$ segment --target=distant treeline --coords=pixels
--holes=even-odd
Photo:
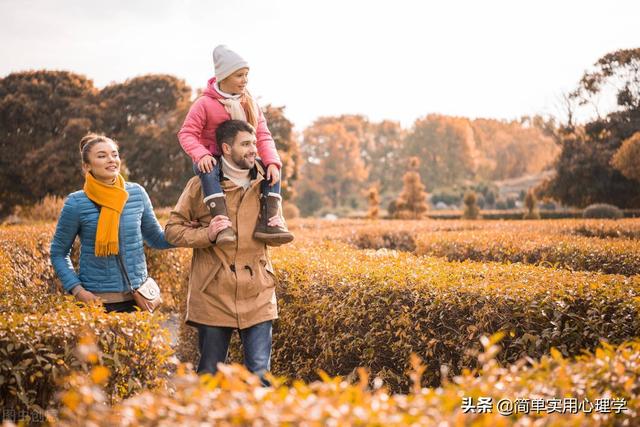
[[[599,202],[611,203],[622,208],[640,208],[640,49],[618,51],[604,56],[596,63],[593,71],[585,73],[576,90],[567,96],[568,119],[562,123],[553,118],[536,116],[507,121],[454,117],[432,114],[420,118],[407,130],[394,121],[371,122],[365,116],[347,115],[319,118],[298,135],[284,113],[284,107],[264,106],[265,115],[284,164],[284,197],[296,203],[303,214],[309,215],[323,210],[352,209],[366,206],[366,190],[376,186],[383,201],[395,199],[402,186],[402,178],[411,157],[419,157],[419,175],[428,192],[442,192],[554,169],[555,175],[538,189],[538,196],[552,198],[566,205],[580,207]],[[78,141],[88,130],[103,133],[119,141],[129,179],[145,186],[156,206],[172,206],[192,173],[190,158],[181,149],[176,136],[192,101],[192,89],[182,80],[170,75],[146,75],[97,89],[87,77],[70,72],[42,70],[12,73],[0,80],[0,214],[6,214],[16,205],[30,205],[48,194],[63,195],[80,188],[83,181],[78,153]],[[590,104],[612,81],[616,82],[616,104],[609,114],[584,125],[575,124],[572,116],[576,107]]]

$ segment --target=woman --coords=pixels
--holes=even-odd
[[[128,283],[123,275],[121,266],[125,266],[132,287],[136,289],[147,279],[147,269],[143,246],[143,238],[152,248],[165,249],[174,247],[165,240],[163,231],[156,218],[149,198],[143,187],[135,183],[126,182],[120,173],[121,160],[116,142],[105,136],[91,133],[80,140],[80,151],[85,182],[82,190],[69,194],[60,215],[51,245],[51,262],[65,290],[83,302],[98,300],[102,302],[107,312],[134,312],[136,308]],[[78,274],[70,261],[70,251],[77,235],[81,243]]]

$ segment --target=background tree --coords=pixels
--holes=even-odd
[[[540,215],[539,211],[537,207],[537,200],[533,189],[529,189],[525,197],[524,202],[525,206],[527,210],[523,216],[523,219],[540,219]]]
[[[84,182],[81,170],[81,163],[79,151],[79,140],[93,128],[91,121],[85,118],[74,118],[68,120],[67,125],[59,136],[55,137],[47,142],[41,147],[27,154],[23,163],[24,169],[33,173],[25,173],[23,179],[24,184],[30,189],[32,198],[38,201],[48,195],[55,195],[62,196],[81,188]],[[23,200],[18,204],[28,204]]]
[[[628,49],[618,51],[605,55],[596,62],[593,71],[584,74],[578,87],[570,96],[584,106],[593,105],[593,100],[601,95],[612,94],[617,102],[610,108],[611,112],[602,118],[599,113],[595,119],[583,126],[576,126],[570,122],[560,127],[556,133],[555,138],[561,149],[561,153],[555,165],[555,176],[541,187],[542,194],[556,199],[567,205],[582,207],[595,203],[607,203],[625,208],[640,207],[640,188],[635,181],[625,176],[612,165],[612,157],[620,149],[622,142],[630,138],[640,130],[640,49]],[[601,110],[602,106],[593,106],[597,111]]]
[[[633,136],[625,140],[612,158],[611,164],[615,168],[627,178],[631,180],[640,181],[640,132],[635,132]]]
[[[379,183],[379,193],[396,193],[402,188],[402,183],[398,178],[400,171],[404,170],[407,160],[403,153],[403,144],[404,132],[398,122],[387,120],[377,123],[368,123],[368,126],[363,126],[364,130],[363,141],[364,141],[362,150],[364,163],[368,170],[369,180],[373,180]]]
[[[427,195],[425,188],[420,179],[419,169],[420,161],[416,156],[409,159],[409,170],[403,177],[403,189],[396,202],[395,209],[395,217],[402,219],[423,219],[428,209],[427,199]]]
[[[422,161],[419,170],[420,176],[424,177],[427,183],[427,188],[431,190],[436,187],[450,186],[467,179],[473,178],[475,174],[477,154],[472,129],[467,119],[431,114],[422,119],[417,119],[411,130],[407,135],[404,142],[405,157],[419,157]]]
[[[367,172],[361,154],[361,141],[353,130],[349,128],[350,123],[342,118],[326,117],[317,120],[305,130],[301,149],[304,159],[303,168],[305,179],[310,180],[317,184],[316,189],[322,191],[323,198],[327,199],[332,207],[347,206],[354,194],[359,194],[367,177]],[[301,211],[307,210],[300,206]]]
[[[68,137],[62,134],[75,126],[69,122],[73,119],[92,126],[100,126],[99,108],[96,104],[97,91],[94,87],[92,81],[83,76],[71,72],[43,70],[13,73],[0,79],[0,214],[6,214],[15,204],[27,204],[36,201],[42,193],[40,189],[31,187],[34,182],[43,185],[47,185],[47,170],[51,172],[50,156],[54,155],[59,158],[73,154],[72,158],[77,159],[77,152],[64,143]],[[72,171],[78,174],[77,163]],[[39,157],[30,153],[38,151]],[[48,149],[42,149],[48,145]]]
[[[173,76],[150,74],[127,80],[123,83],[115,83],[104,88],[99,96],[103,113],[103,127],[99,130],[119,141],[122,155],[130,172],[129,179],[144,186],[155,206],[170,206],[175,203],[188,179],[193,176],[191,160],[181,147],[176,137],[191,103],[191,89],[184,81]]]
[[[377,186],[371,186],[368,191],[368,198],[369,208],[367,216],[370,219],[377,219],[379,215],[379,208],[380,202],[378,190]]]
[[[469,191],[465,193],[463,200],[465,206],[463,214],[463,219],[473,219],[471,220],[479,219],[480,215],[480,209],[477,203],[477,194],[473,191]]]
[[[518,177],[528,174],[535,174],[547,169],[551,168],[560,151],[553,139],[549,134],[549,130],[554,129],[555,125],[554,120],[546,120],[539,116],[530,117],[525,116],[518,120],[508,122],[491,119],[477,119],[470,122],[473,129],[476,148],[478,154],[476,178],[482,180],[501,180]]]
[[[298,142],[293,130],[293,123],[285,117],[284,112],[285,106],[276,107],[269,104],[263,108],[263,111],[283,164],[282,175],[282,194],[284,200],[290,200],[295,199],[296,193],[294,188],[295,184],[299,177],[300,171],[301,155]]]

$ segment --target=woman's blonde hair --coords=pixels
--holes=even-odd
[[[257,105],[250,94],[246,89],[240,101],[246,115],[247,122],[257,129],[259,113],[257,110]]]
[[[80,154],[83,163],[89,164],[89,154],[93,146],[98,143],[103,142],[112,142],[118,149],[119,147],[117,142],[109,138],[104,135],[95,133],[89,133],[81,139],[79,144]]]

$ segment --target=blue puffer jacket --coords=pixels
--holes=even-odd
[[[85,289],[91,292],[120,292],[130,290],[121,273],[116,256],[95,257],[95,240],[99,209],[81,190],[70,194],[67,198],[59,218],[51,246],[50,255],[52,264],[66,291],[70,292],[75,286],[82,284]],[[143,239],[149,246],[159,249],[165,249],[174,247],[165,240],[163,231],[156,218],[149,198],[143,187],[138,184],[127,182],[124,187],[130,195],[121,214],[119,226],[119,251],[134,289],[140,286],[148,276],[143,246]],[[74,270],[70,257],[71,248],[76,236],[80,237],[79,273]]]

